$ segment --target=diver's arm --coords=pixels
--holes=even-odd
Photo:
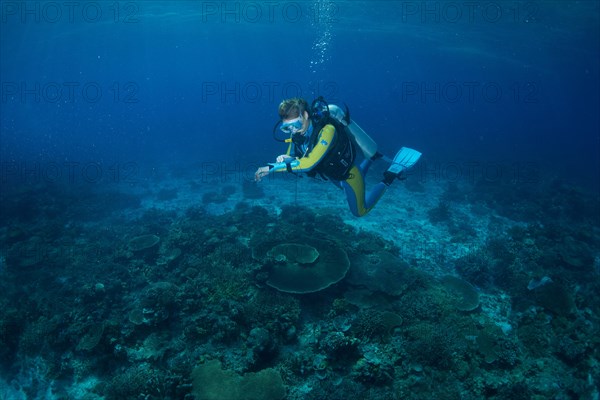
[[[296,165],[299,163],[297,159],[286,154],[277,156],[276,163],[270,163],[266,166],[258,168],[255,174],[255,181],[260,181],[263,177],[276,170],[287,170],[287,164],[292,164]]]
[[[301,158],[286,158],[283,162],[270,163],[266,166],[258,169],[255,174],[255,180],[260,181],[265,176],[273,172],[283,172],[287,171],[292,172],[307,172],[314,168],[323,158],[327,153],[336,135],[335,128],[331,125],[326,125],[319,133],[317,143],[310,153]]]
[[[280,155],[276,158],[276,162],[279,163],[284,162],[288,162],[292,161],[295,157],[292,156],[293,142],[292,144],[291,138],[290,136],[289,143],[286,153]]]
[[[328,124],[319,132],[319,136],[317,140],[317,143],[312,150],[308,154],[301,158],[283,162],[268,164],[272,167],[271,171],[278,172],[288,171],[293,172],[298,172],[300,173],[309,171],[319,164],[319,163],[328,152],[336,134],[335,129],[333,125]]]
[[[273,164],[266,165],[268,166],[258,168],[258,169],[255,173],[255,181],[259,181],[265,176],[269,174],[273,168]],[[278,164],[283,163],[281,164],[290,163],[296,159],[290,155],[291,147],[291,143],[288,147],[287,153],[277,156],[276,161]]]
[[[277,157],[277,163],[270,163],[266,166],[258,168],[258,169],[255,173],[255,181],[259,181],[265,176],[272,172],[280,171],[284,171],[288,170],[288,165],[292,166],[296,166],[300,164],[299,160],[293,157],[285,155],[281,155]]]
[[[276,158],[276,162],[280,163],[283,162],[290,162],[295,159],[295,158],[287,154],[282,154],[284,155],[281,155]]]

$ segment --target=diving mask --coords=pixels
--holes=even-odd
[[[290,135],[295,134],[301,131],[302,131],[303,127],[304,120],[301,115],[296,118],[282,123],[280,127],[280,130],[285,133]]]

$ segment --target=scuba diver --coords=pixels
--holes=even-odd
[[[280,118],[273,131],[275,139],[289,144],[286,154],[278,156],[275,163],[270,163],[266,166],[257,169],[254,180],[259,181],[265,176],[273,172],[305,173],[309,176],[322,178],[330,181],[344,190],[351,212],[358,217],[366,215],[375,205],[395,179],[403,179],[402,173],[410,168],[419,160],[421,153],[415,150],[403,147],[392,160],[378,152],[376,143],[350,118],[349,111],[346,105],[345,111],[335,105],[330,105],[320,96],[309,107],[307,101],[301,98],[293,98],[282,101],[278,110]],[[365,177],[372,162],[378,159],[382,159],[392,164],[385,172],[383,179],[372,188],[368,194],[365,190]],[[277,129],[291,137],[284,140],[276,138]]]

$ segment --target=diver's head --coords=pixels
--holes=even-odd
[[[278,111],[282,122],[280,126],[280,130],[291,135],[299,134],[304,135],[311,125],[308,110],[308,103],[303,98],[291,98],[285,100],[280,103]]]

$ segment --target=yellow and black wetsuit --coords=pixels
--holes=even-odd
[[[336,138],[336,133],[333,125],[328,124],[320,130],[315,145],[308,149],[306,153],[300,157],[298,157],[290,162],[274,163],[270,164],[275,172],[286,171],[298,173],[304,173],[309,172],[317,168],[319,164],[325,157],[331,148],[331,146]],[[291,144],[286,154],[291,155]]]
[[[369,159],[365,159],[357,166],[353,157],[352,162],[343,178],[339,179],[334,178],[326,172],[322,174],[328,178],[337,186],[343,189],[346,195],[349,207],[352,213],[356,216],[364,216],[370,211],[385,192],[387,187],[383,182],[380,182],[366,195],[364,178],[372,161]],[[274,172],[282,172],[287,171],[295,173],[303,173],[318,172],[323,163],[330,157],[333,156],[332,150],[340,134],[332,124],[327,124],[320,130],[312,148],[309,148],[306,154],[289,162],[275,163],[269,164]],[[292,145],[288,149],[288,155],[291,155]]]

